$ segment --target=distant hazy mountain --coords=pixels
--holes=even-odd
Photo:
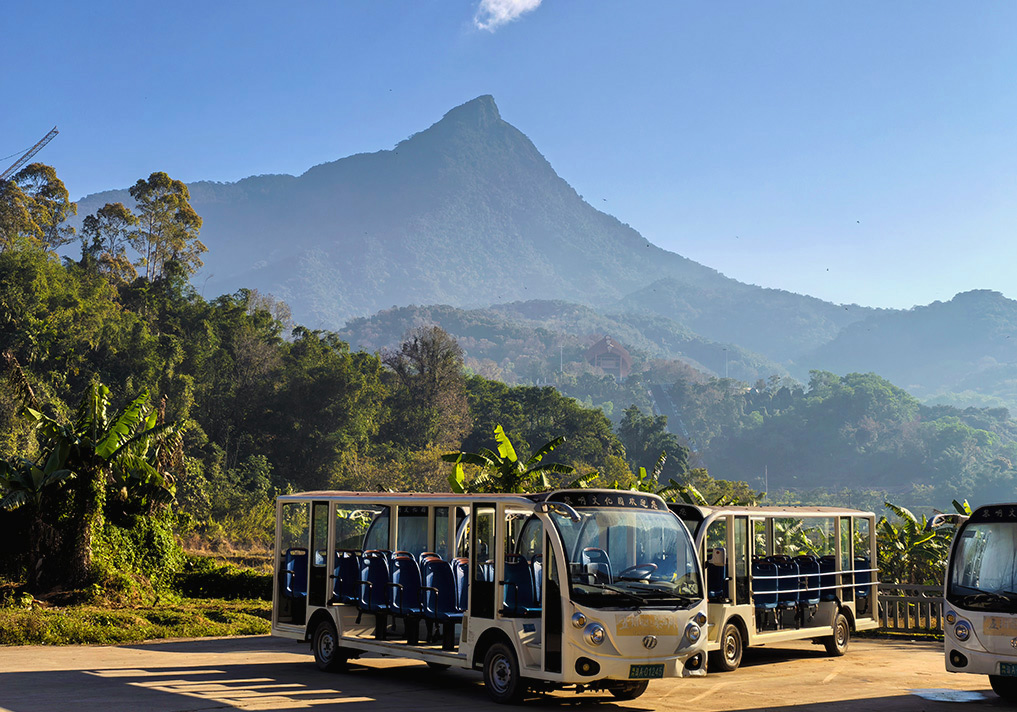
[[[783,367],[761,356],[734,345],[709,341],[665,317],[643,314],[605,313],[587,306],[561,301],[533,300],[492,306],[486,309],[465,310],[445,305],[400,307],[382,311],[370,317],[351,320],[339,334],[355,349],[374,351],[397,347],[407,331],[417,326],[437,324],[457,338],[472,365],[487,361],[500,365],[512,362],[514,371],[510,380],[532,381],[558,370],[560,360],[565,363],[584,362],[586,349],[594,342],[593,335],[609,335],[641,360],[654,359],[681,360],[707,375],[724,376],[726,370],[730,377],[749,382],[788,373]]]
[[[640,310],[665,316],[712,340],[737,344],[780,362],[789,362],[833,339],[842,328],[878,311],[856,305],[837,305],[814,298],[775,289],[767,289],[730,280],[716,284],[693,284],[679,279],[670,278],[657,281],[623,298],[618,305],[627,311]]]
[[[635,230],[589,205],[556,172],[525,135],[501,119],[492,96],[483,96],[451,110],[438,123],[398,144],[393,150],[357,155],[315,167],[300,176],[256,176],[233,183],[198,182],[191,185],[192,203],[204,220],[201,238],[208,247],[205,270],[193,282],[206,297],[248,286],[287,300],[297,321],[313,327],[338,328],[347,320],[396,305],[445,303],[460,307],[480,307],[517,300],[558,299],[594,305],[616,304],[669,317],[716,341],[738,342],[780,361],[831,338],[839,326],[866,315],[866,309],[839,307],[791,293],[746,286],[702,265],[652,245]],[[108,201],[130,202],[125,190],[91,195],[79,201],[79,216],[88,215]]]
[[[857,372],[875,372],[919,397],[927,398],[943,393],[940,402],[964,405],[974,403],[985,405],[1005,404],[1012,408],[1017,404],[1017,302],[993,291],[977,290],[959,294],[947,302],[938,302],[904,311],[875,314],[845,327],[837,337],[817,349],[803,360],[813,368],[820,368],[838,373]],[[950,397],[950,393],[967,395],[963,397]]]

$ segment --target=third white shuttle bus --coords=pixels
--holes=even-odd
[[[830,655],[844,655],[852,632],[877,628],[878,624],[875,518],[874,513],[830,507],[714,507],[674,504],[668,505],[692,532],[703,565],[708,606],[707,650],[711,652],[710,671],[734,671],[741,663],[744,647],[806,638],[825,645]]]

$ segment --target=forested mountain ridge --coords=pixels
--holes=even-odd
[[[776,374],[782,377],[788,373],[781,365],[733,344],[716,343],[703,338],[666,317],[640,313],[617,313],[560,300],[531,300],[469,310],[443,305],[397,307],[379,312],[369,317],[352,320],[338,334],[356,348],[374,352],[395,347],[412,328],[435,323],[456,338],[465,351],[467,366],[510,383],[548,382],[565,366],[566,371],[575,372],[586,364],[586,350],[605,334],[620,342],[641,364],[656,359],[681,361],[705,378],[711,375],[724,375],[750,382]]]
[[[832,328],[864,316],[868,310],[856,307],[846,309],[794,294],[745,285],[679,255],[657,247],[627,225],[589,205],[553,168],[524,134],[503,120],[491,96],[482,96],[453,109],[431,127],[399,143],[393,150],[357,155],[313,167],[301,176],[256,176],[233,183],[196,182],[190,185],[191,203],[203,218],[202,239],[209,248],[204,269],[193,281],[204,294],[229,293],[245,286],[289,302],[296,320],[312,327],[339,328],[345,321],[396,305],[444,303],[459,307],[480,307],[519,300],[559,299],[593,305],[611,304],[660,280],[670,280],[683,294],[683,308],[670,313],[663,305],[634,296],[631,304],[686,324],[689,310],[703,315],[698,325],[735,322],[727,334],[739,333],[739,305],[757,302],[753,315],[790,344],[818,345],[803,332],[832,336]],[[125,190],[94,194],[79,201],[79,215],[89,214],[107,202],[130,202]],[[767,307],[775,298],[795,306],[796,319],[786,319],[788,304]],[[704,331],[708,339],[732,341]],[[718,298],[731,290],[742,297]]]
[[[993,291],[975,290],[959,294],[949,301],[915,307],[907,311],[872,314],[862,321],[846,326],[835,338],[802,359],[812,367],[843,373],[851,371],[876,372],[922,399],[938,399],[942,402],[1002,406],[1017,410],[1017,302]]]

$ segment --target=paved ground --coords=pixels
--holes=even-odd
[[[171,712],[224,709],[257,710],[443,710],[508,709],[489,702],[477,672],[461,671],[434,672],[419,662],[387,658],[367,659],[344,674],[319,673],[304,645],[267,637],[160,642],[122,647],[0,647],[0,710],[12,712],[90,711]],[[821,649],[805,642],[748,651],[744,666],[734,673],[710,675],[700,679],[655,681],[643,697],[623,704],[601,695],[562,693],[535,699],[526,705],[533,709],[613,709],[694,711],[780,709],[786,712],[810,710],[942,710],[1005,707],[982,676],[949,674],[944,671],[940,644],[854,640],[846,657],[829,659]]]

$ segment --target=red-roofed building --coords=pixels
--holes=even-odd
[[[630,374],[632,367],[632,360],[628,351],[609,336],[605,336],[587,351],[586,358],[591,365],[601,368],[604,372],[615,377],[619,381],[624,380]]]

